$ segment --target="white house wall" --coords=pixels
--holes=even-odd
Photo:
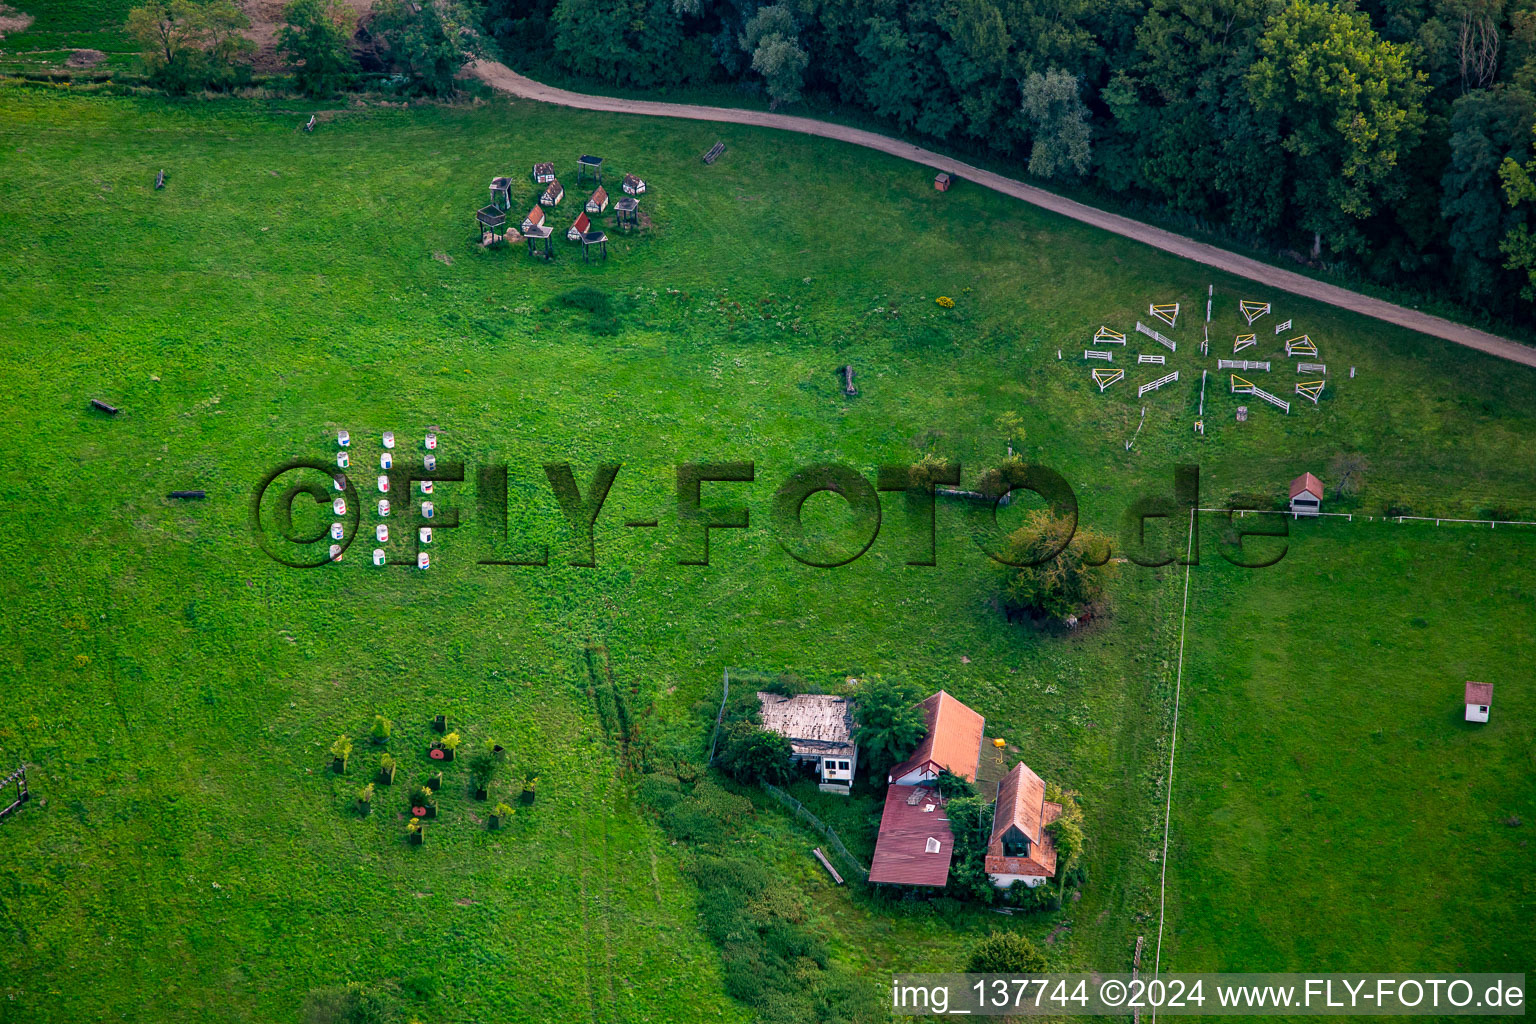
[[[1004,874],[988,874],[996,887],[1006,889],[1016,881],[1021,881],[1031,888],[1037,887],[1047,881],[1046,876],[1036,875]]]

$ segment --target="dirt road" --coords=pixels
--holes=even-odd
[[[1037,206],[1151,246],[1290,293],[1326,303],[1536,368],[1536,349],[1508,339],[1320,281],[1062,197],[1049,192],[896,139],[863,130],[802,117],[760,111],[592,96],[539,84],[494,61],[474,61],[467,69],[490,86],[518,97],[581,109],[732,123],[781,129],[843,141],[921,163]]]

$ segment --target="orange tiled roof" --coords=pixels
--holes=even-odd
[[[1052,876],[1056,871],[1057,855],[1054,840],[1044,827],[1059,818],[1063,809],[1060,804],[1046,800],[1044,781],[1021,761],[998,783],[992,830],[984,866],[989,873]],[[1013,828],[1030,840],[1029,857],[1008,857],[1003,855],[1003,836]]]
[[[1305,491],[1320,499],[1323,497],[1323,487],[1320,481],[1311,472],[1306,472],[1292,481],[1290,485],[1290,495],[1293,499]]]
[[[971,781],[975,780],[983,736],[985,718],[942,690],[920,703],[927,717],[928,731],[912,755],[904,762],[891,770],[889,778],[897,778],[928,763],[936,770],[943,769]]]

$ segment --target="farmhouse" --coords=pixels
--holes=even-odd
[[[647,187],[645,182],[634,174],[626,173],[622,180],[622,187],[624,192],[630,195],[639,195],[644,193]]]
[[[1465,720],[1486,723],[1489,719],[1493,684],[1469,681],[1465,685]]]
[[[1290,485],[1290,511],[1297,516],[1314,516],[1318,515],[1323,494],[1322,484],[1312,473],[1306,472],[1292,481]]]
[[[539,201],[544,206],[552,207],[559,204],[564,195],[563,186],[556,180],[552,180],[546,188]]]
[[[609,200],[605,188],[599,186],[591,195],[585,205],[586,212],[590,214],[599,214],[606,210]]]
[[[590,226],[590,221],[586,213],[582,211],[566,234],[569,241],[580,241],[583,234],[589,230]]]
[[[921,703],[928,722],[928,731],[908,760],[892,768],[888,776],[888,784],[900,786],[911,786],[933,781],[943,770],[974,782],[979,764],[985,718],[941,690]]]
[[[954,839],[945,810],[945,802],[936,789],[925,786],[892,785],[888,788],[869,876],[871,883],[940,887],[945,886],[953,853]]]
[[[849,795],[857,765],[857,747],[853,740],[852,703],[844,697],[809,694],[787,697],[775,693],[757,692],[763,728],[790,739],[792,762],[815,772],[821,791]]]
[[[997,785],[991,834],[985,860],[985,871],[996,886],[1004,889],[1018,880],[1032,887],[1043,883],[1056,872],[1057,854],[1053,838],[1044,828],[1061,816],[1062,808],[1060,804],[1046,800],[1044,781],[1024,764],[1020,762]]]
[[[541,162],[533,164],[532,173],[534,181],[539,184],[546,184],[555,181],[556,177],[553,162]]]
[[[944,771],[974,781],[979,764],[985,719],[942,690],[921,703],[929,728],[911,757],[888,773],[888,788],[869,876],[871,883],[943,887],[947,882],[954,841],[944,809],[945,801],[932,783]]]
[[[542,226],[544,221],[544,213],[542,207],[535,205],[527,215],[522,223],[521,231],[525,235],[529,233],[531,229]]]

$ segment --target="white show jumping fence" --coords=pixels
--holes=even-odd
[[[1218,359],[1218,369],[1262,370],[1266,372],[1270,371],[1270,361],[1259,361],[1224,359]]]
[[[1143,385],[1138,391],[1138,397],[1142,397],[1149,392],[1159,389],[1166,384],[1179,380],[1179,372],[1175,371],[1164,377],[1150,383]]]
[[[1171,351],[1176,351],[1176,342],[1165,337],[1155,330],[1145,325],[1138,321],[1136,324],[1136,331],[1152,338],[1167,347]]]
[[[1155,364],[1162,365],[1166,363],[1166,357],[1159,354],[1138,354],[1138,364]]]

